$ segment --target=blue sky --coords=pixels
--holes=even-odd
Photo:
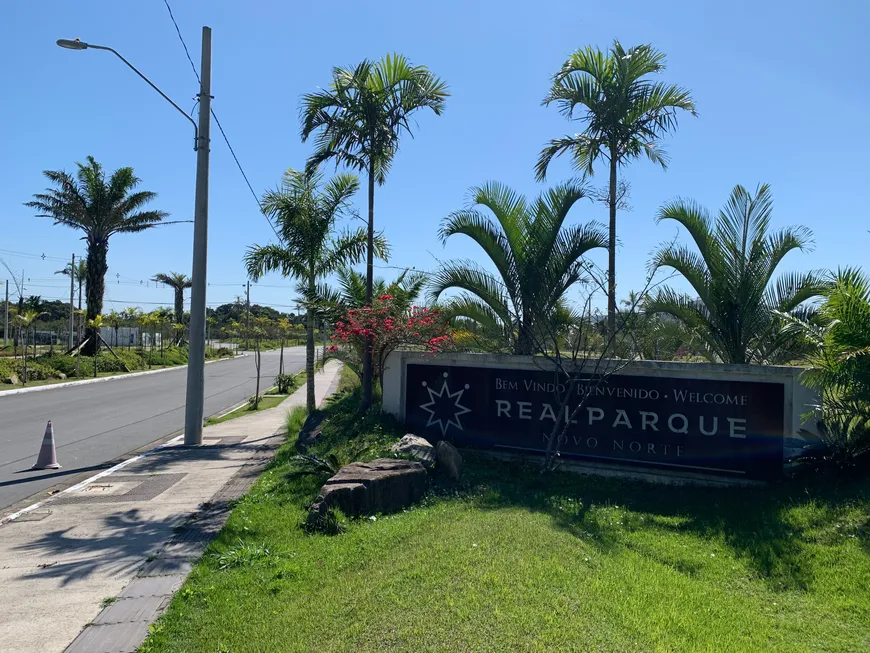
[[[665,201],[683,195],[717,210],[734,184],[772,183],[776,225],[803,224],[815,231],[816,251],[787,257],[783,270],[863,264],[870,244],[866,198],[870,133],[865,127],[870,91],[866,70],[870,44],[862,30],[870,23],[870,8],[862,2],[744,2],[592,3],[493,1],[291,3],[266,1],[174,0],[173,11],[198,67],[201,25],[213,27],[213,105],[257,193],[276,184],[287,166],[301,167],[312,148],[299,140],[299,95],[328,84],[332,65],[349,65],[397,50],[449,82],[451,93],[444,116],[420,115],[414,139],[405,139],[386,185],[376,191],[376,223],[393,244],[392,265],[432,269],[440,258],[477,256],[471,244],[454,239],[443,248],[435,236],[441,218],[465,204],[469,186],[498,179],[531,196],[541,190],[532,173],[537,154],[547,139],[574,130],[554,109],[539,106],[551,76],[571,51],[588,44],[607,47],[615,37],[627,46],[649,41],[669,56],[664,79],[692,89],[700,116],[683,118],[676,134],[664,142],[672,158],[668,172],[641,160],[624,171],[632,186],[631,212],[620,215],[618,265],[620,296],[643,285],[649,252],[659,242],[675,237],[675,225],[655,225],[655,210]],[[195,164],[190,125],[110,53],[66,51],[54,46],[57,38],[72,38],[115,47],[184,108],[192,108],[197,85],[163,1],[46,0],[2,3],[0,37],[4,52],[0,66],[0,179],[0,258],[27,275],[27,293],[57,299],[68,292],[54,272],[72,252],[85,253],[78,233],[37,218],[22,203],[45,187],[42,169],[67,169],[91,153],[110,170],[128,164],[159,197],[154,204],[177,220],[192,219]],[[267,242],[271,233],[216,129],[212,127],[208,305],[223,303],[242,293],[245,275],[241,260],[247,245]],[[180,224],[111,239],[106,307],[171,305],[171,292],[143,283],[158,271],[191,271],[192,224]],[[252,301],[281,307],[292,304],[292,283],[271,276],[252,289]],[[583,201],[572,212],[573,221],[604,220],[605,208]],[[571,176],[567,159],[551,167],[551,183]],[[364,214],[365,196],[360,192],[355,202]],[[605,184],[603,168],[593,181]]]

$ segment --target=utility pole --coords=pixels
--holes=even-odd
[[[199,102],[194,234],[190,326],[185,414],[184,445],[202,445],[202,437],[204,402],[204,383],[207,263],[208,201],[210,134],[211,74],[211,27],[202,26],[201,79]]]
[[[70,314],[69,319],[69,327],[68,350],[72,350],[74,346],[74,308],[75,286],[75,278],[76,274],[75,261],[75,255],[73,252],[70,267],[70,295],[69,310]]]
[[[248,280],[247,283],[246,316],[246,345],[245,349],[248,350],[250,349],[249,344],[250,320],[250,280]]]
[[[7,278],[6,282],[5,293],[5,306],[4,329],[4,343],[3,341],[4,349],[8,344],[8,334],[9,312],[9,281]]]

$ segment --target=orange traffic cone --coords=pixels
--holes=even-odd
[[[31,470],[57,469],[61,467],[57,462],[55,444],[52,423],[48,421],[38,458]]]

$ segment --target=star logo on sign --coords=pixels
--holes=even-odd
[[[446,436],[446,433],[451,424],[462,432],[463,428],[459,417],[472,411],[459,403],[463,394],[470,386],[466,383],[464,388],[454,392],[450,392],[446,378],[449,374],[443,373],[444,380],[440,390],[436,390],[424,381],[422,385],[427,388],[430,401],[419,406],[430,414],[426,427],[437,424],[442,432],[442,436]]]

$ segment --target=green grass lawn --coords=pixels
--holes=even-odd
[[[157,624],[141,651],[202,653],[375,651],[488,652],[539,651],[870,651],[870,482],[791,483],[763,489],[680,488],[561,473],[540,477],[536,468],[491,460],[465,452],[466,476],[457,486],[437,479],[423,503],[400,514],[345,521],[345,532],[336,536],[306,535],[299,526],[324,477],[295,475],[292,444],[288,443],[247,496],[238,502],[228,522]],[[317,452],[334,451],[342,458],[377,456],[402,431],[389,420],[355,414],[356,394],[347,394],[329,407],[330,419]],[[295,434],[305,414],[298,411],[289,418]]]
[[[260,399],[258,407],[255,411],[253,404],[239,408],[239,409],[219,417],[213,417],[208,419],[205,424],[207,426],[217,424],[248,415],[252,414],[256,412],[273,408],[277,406],[287,398],[287,396],[279,396],[263,395]]]

